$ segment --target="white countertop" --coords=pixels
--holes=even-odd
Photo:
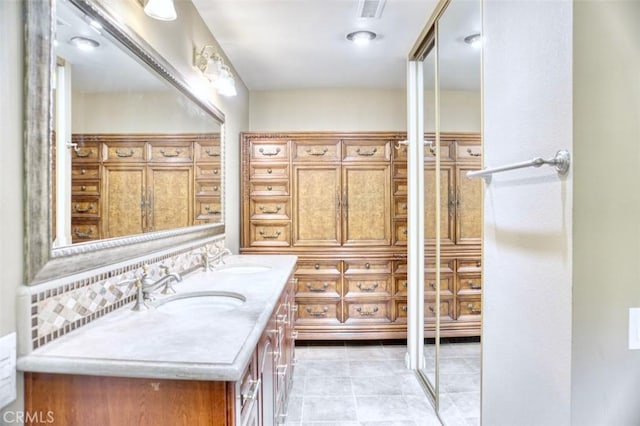
[[[172,285],[178,294],[206,291],[215,291],[239,293],[247,300],[236,308],[220,313],[209,313],[205,311],[168,313],[155,309],[139,312],[132,311],[129,305],[92,322],[18,359],[18,369],[22,371],[145,378],[238,381],[251,356],[296,263],[296,256],[282,255],[241,255],[224,257],[226,265],[244,264],[270,266],[270,270],[253,273],[230,273],[223,270],[193,273],[184,277],[183,281]],[[164,296],[154,293],[157,299],[174,296]]]

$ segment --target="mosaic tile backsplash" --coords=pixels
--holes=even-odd
[[[31,295],[30,309],[31,349],[35,349],[135,300],[134,278],[140,276],[143,264],[149,264],[148,274],[154,281],[162,276],[161,266],[167,266],[173,272],[183,274],[191,272],[202,266],[201,254],[204,247],[213,254],[224,247],[224,237],[220,237],[206,245],[186,248],[147,259],[81,279],[69,281],[54,288],[50,288]]]

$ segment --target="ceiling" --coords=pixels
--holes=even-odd
[[[437,0],[387,0],[380,19],[358,17],[358,0],[192,0],[203,19],[250,90],[273,90],[311,88],[405,88],[406,59],[411,48],[434,10]],[[367,47],[359,47],[346,40],[346,34],[359,29],[372,30],[380,36]]]

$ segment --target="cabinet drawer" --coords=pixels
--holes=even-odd
[[[250,246],[290,246],[290,223],[286,222],[266,221],[252,221],[250,224]]]
[[[297,276],[296,293],[297,297],[322,297],[326,296],[331,297],[339,297],[341,290],[341,281],[339,276]]]
[[[392,261],[384,259],[359,259],[355,260],[345,260],[345,269],[344,267],[345,274],[363,274],[386,273],[391,273]]]
[[[442,274],[449,273],[453,273],[455,270],[455,263],[454,259],[446,258],[441,258],[440,265],[440,270]],[[435,257],[428,257],[425,261],[425,273],[430,274],[435,274],[436,271],[435,266]]]
[[[251,219],[290,219],[290,204],[288,198],[268,197],[252,197],[250,200],[250,213]]]
[[[220,165],[216,163],[217,164],[196,164],[196,179],[216,179],[220,178],[221,174],[221,169]]]
[[[394,178],[407,179],[408,176],[407,165],[406,163],[394,163],[393,168],[393,176]]]
[[[391,277],[388,275],[379,275],[377,276],[349,276],[344,278],[345,296],[361,297],[366,296],[391,296]]]
[[[92,221],[84,220],[72,219],[71,229],[72,239],[72,243],[78,243],[88,241],[101,238],[100,233],[100,224],[99,220]]]
[[[100,181],[96,180],[73,180],[71,186],[72,195],[89,196],[98,196],[100,193]]]
[[[456,159],[459,161],[475,161],[479,162],[481,158],[482,152],[482,148],[480,144],[476,142],[472,143],[459,142],[456,145]]]
[[[286,164],[268,164],[252,163],[250,166],[250,175],[251,179],[270,178],[280,178],[278,179],[288,178],[289,174],[288,165]]]
[[[128,143],[106,142],[103,145],[103,155],[104,161],[133,162],[140,162],[145,160],[145,142],[135,143]]]
[[[195,220],[204,220],[212,222],[220,222],[222,217],[222,207],[221,202],[219,198],[196,198]]]
[[[390,161],[390,141],[379,141],[373,140],[369,141],[364,140],[360,141],[343,141],[343,161]]]
[[[454,290],[454,279],[453,274],[440,274],[440,295],[452,295]],[[436,279],[435,275],[425,274],[425,280],[424,284],[425,288],[425,294],[435,295],[436,289]]]
[[[393,183],[393,194],[396,195],[401,195],[405,196],[408,194],[408,190],[407,181],[405,180],[394,180]]]
[[[211,143],[195,142],[195,158],[197,162],[220,162],[221,158],[221,148],[219,143]]]
[[[407,245],[408,235],[407,222],[403,220],[404,221],[395,221],[394,226],[394,245]]]
[[[473,298],[459,298],[457,301],[457,313],[458,311],[457,319],[470,320],[480,320],[481,315],[482,311],[482,305],[481,300],[478,296]]]
[[[73,163],[90,162],[99,162],[99,144],[96,142],[84,142],[78,141],[74,138],[72,138],[74,143],[77,143],[77,149],[71,149],[71,157]]]
[[[482,278],[480,274],[472,274],[470,275],[458,275],[457,284],[457,294],[477,294],[481,293],[482,289]]]
[[[289,195],[289,184],[288,180],[272,181],[266,181],[254,180],[249,183],[250,187],[250,195],[254,196],[257,195]]]
[[[288,144],[286,141],[275,142],[271,141],[267,142],[253,141],[250,148],[251,156],[251,161],[259,161],[263,160],[280,161],[289,159]]]
[[[395,275],[393,279],[393,296],[406,296],[408,287],[408,279],[406,275]]]
[[[457,271],[460,273],[480,273],[482,265],[480,259],[458,259],[458,266]]]
[[[318,302],[317,300],[303,300],[301,299],[296,301],[298,307],[296,323],[301,324],[326,323],[332,323],[337,324],[341,322],[341,312],[340,308],[341,302],[338,300],[322,302]]]
[[[382,299],[375,301],[357,301],[345,300],[345,323],[374,322],[391,322],[391,301],[387,299]]]
[[[403,196],[399,197],[394,197],[394,202],[393,206],[394,210],[393,213],[396,218],[407,218],[408,207],[407,198]]]
[[[187,142],[164,142],[162,143],[154,143],[150,145],[149,154],[149,160],[152,162],[193,162],[193,148],[191,143]]]
[[[447,320],[453,320],[453,300],[440,300],[440,318]],[[435,321],[436,304],[432,302],[425,301],[425,305],[424,314],[426,321]]]
[[[327,260],[300,260],[297,262],[296,275],[311,274],[340,274],[342,270],[341,265],[341,260],[329,259]]]
[[[298,162],[333,162],[340,161],[341,157],[340,142],[339,140],[330,141],[324,140],[322,141],[293,141],[292,145],[293,161]]]
[[[257,401],[251,397],[256,391],[255,386],[259,386],[256,358],[255,353],[251,359],[237,386],[239,387],[238,391],[239,393],[238,397],[240,400],[240,414],[241,418],[245,418],[249,416],[249,413]]]
[[[100,177],[100,167],[97,165],[73,165],[72,168],[72,179],[81,179],[85,178],[90,179],[96,179]]]
[[[441,161],[450,161],[452,160],[450,144],[444,141],[441,141],[440,150],[439,149]],[[429,145],[425,145],[424,152],[424,159],[425,163],[435,162],[436,158],[436,149]],[[432,141],[434,139],[429,137],[428,141]]]
[[[71,206],[71,211],[72,217],[94,217],[96,218],[100,216],[100,209],[99,198],[91,198],[89,199],[76,197],[72,197]]]
[[[195,182],[196,190],[196,196],[213,196],[218,197],[222,195],[221,184],[220,180],[198,180]]]

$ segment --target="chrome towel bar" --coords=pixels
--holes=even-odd
[[[549,159],[544,159],[541,157],[537,157],[531,160],[510,165],[492,168],[488,168],[481,170],[467,172],[467,178],[481,177],[486,178],[490,178],[492,174],[507,171],[530,167],[539,167],[546,164],[547,165],[555,166],[556,170],[560,176],[568,172],[570,164],[570,153],[566,150],[561,150],[556,153],[554,157]]]

